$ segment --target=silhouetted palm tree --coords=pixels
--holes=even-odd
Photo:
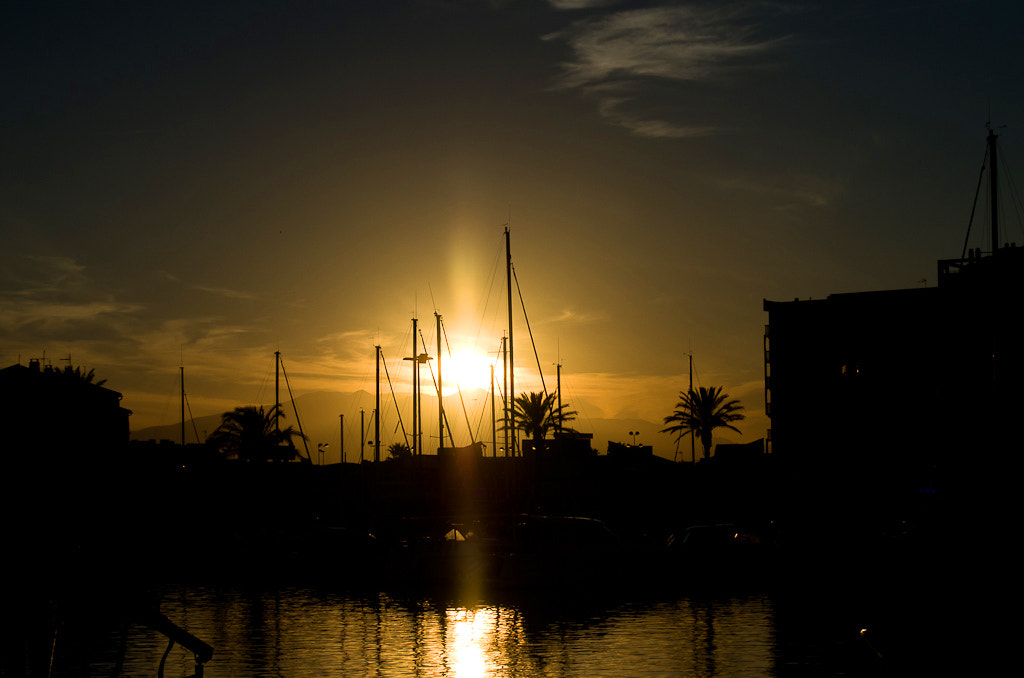
[[[297,431],[293,427],[279,428],[279,420],[285,417],[278,404],[267,411],[261,406],[249,406],[239,407],[222,415],[222,423],[207,439],[207,443],[219,450],[221,454],[227,457],[235,457],[244,461],[283,461],[293,459],[298,455],[292,438],[307,439],[304,435]]]
[[[680,392],[681,399],[672,415],[664,418],[664,423],[671,424],[660,432],[675,433],[677,442],[688,434],[699,437],[703,450],[704,460],[710,457],[713,431],[717,428],[726,428],[741,433],[731,422],[743,420],[746,416],[738,411],[743,409],[738,400],[729,400],[728,394],[723,394],[721,386],[708,388],[700,387],[695,391]]]
[[[104,379],[96,382],[94,369],[90,368],[87,372],[80,366],[72,367],[70,364],[61,369],[54,367],[47,367],[48,372],[59,374],[64,377],[84,384],[92,384],[97,386],[101,386],[107,381]]]
[[[514,397],[511,415],[517,428],[523,430],[532,440],[535,451],[541,449],[543,440],[547,435],[549,431],[557,430],[561,423],[575,420],[577,412],[567,409],[568,405],[564,404],[560,406],[556,405],[557,396],[555,393],[545,394],[541,392],[524,393]],[[571,431],[572,429],[562,426],[562,430]]]
[[[411,457],[411,451],[409,445],[402,443],[392,443],[388,449],[389,454],[392,459],[402,459],[407,457]]]

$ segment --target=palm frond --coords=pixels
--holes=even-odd
[[[675,434],[677,442],[687,435],[692,435],[701,439],[705,459],[710,457],[713,431],[717,428],[724,428],[741,433],[732,423],[745,419],[745,415],[740,412],[744,407],[735,399],[730,400],[728,394],[723,393],[723,387],[700,387],[696,390],[680,391],[680,399],[674,412],[665,418],[663,423],[668,424],[661,432]]]

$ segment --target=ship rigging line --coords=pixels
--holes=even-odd
[[[988,160],[988,146],[986,143],[986,148],[981,168],[971,211],[963,248],[961,258],[966,258],[969,237],[975,214],[979,195],[981,190],[986,167]],[[996,247],[995,243],[993,246]]]
[[[432,369],[432,365],[428,361],[428,370],[432,378],[432,383],[435,390],[439,392],[438,401],[438,405],[441,409],[445,426],[447,430],[449,438],[454,446],[454,440],[450,423],[447,414],[441,404],[441,399],[442,395],[438,385],[437,379]],[[426,346],[426,340],[420,327],[419,334],[424,346]],[[467,415],[467,428],[470,424]],[[451,357],[450,348],[449,346],[449,357]],[[445,340],[447,344],[447,338],[445,335]],[[460,394],[461,397],[461,389]],[[471,437],[472,440],[472,432]]]
[[[475,443],[475,438],[464,400],[463,394],[461,390],[461,385],[456,379],[456,386],[470,438],[471,445]],[[442,334],[449,358],[453,357],[452,356],[450,347],[445,326],[442,320],[440,324]],[[444,417],[446,426],[448,426],[449,439],[452,440],[452,446],[455,446],[449,421],[445,412]],[[441,388],[438,392],[441,393]]]
[[[302,439],[307,458],[307,459],[311,464],[312,462],[308,446],[308,441],[303,431],[300,418],[295,404],[295,400],[291,389],[289,380],[282,359],[279,363],[280,365],[282,374],[285,378],[286,386],[296,419],[296,423],[298,427],[301,439]]]
[[[1024,216],[1022,216],[1022,202],[1004,153],[1000,153],[998,157],[998,163],[1002,170],[1002,178],[1006,183],[1009,190],[1011,206],[1017,218],[1018,229],[1024,229]],[[990,153],[989,144],[986,144],[986,148],[975,194],[970,217],[961,256],[962,259],[967,257],[968,243],[979,197],[981,193],[985,171],[988,166]],[[1005,209],[1001,203],[997,208],[1001,217],[1006,216],[1003,213]],[[998,243],[992,243],[993,252],[999,247]]]
[[[198,431],[196,425],[195,419],[191,411],[190,404],[188,400],[187,395],[183,391],[183,396],[187,410],[188,410],[189,417],[193,427],[197,442],[198,443],[202,443],[199,437]]]
[[[493,377],[493,372],[495,365],[491,364],[492,376],[491,386],[487,392],[489,397],[498,397],[503,404],[505,395],[501,388],[500,384],[496,384]],[[486,433],[482,433],[482,427],[485,416],[488,414],[486,406],[479,409],[480,413],[475,427],[476,435],[480,437],[483,441]],[[502,353],[499,348],[498,354]],[[502,408],[504,411],[504,404]],[[471,437],[472,440],[472,432]]]
[[[531,338],[531,343],[537,364],[543,391],[546,397],[548,394],[544,378],[532,331],[526,311],[525,302],[523,298],[514,266],[512,266],[512,274],[516,285],[516,289],[520,300],[528,332]]]
[[[480,336],[483,329],[484,319],[488,317],[488,310],[494,291],[495,283],[498,279],[498,272],[504,250],[504,243],[502,238],[501,243],[495,252],[495,256],[492,265],[490,276],[490,280],[486,291],[483,295],[482,300],[477,302],[477,307],[482,307],[483,310],[480,316],[481,321],[477,329],[477,333],[474,348],[480,345]],[[492,334],[498,321],[497,318],[492,318],[491,328]]]
[[[1016,215],[1018,228],[1022,230],[1022,234],[1024,234],[1024,217],[1022,217],[1022,203],[1015,183],[1013,180],[1013,172],[1011,172],[1006,159],[1006,152],[1000,154],[999,160],[1003,168],[1002,175],[1008,184],[1010,196],[1010,201]]]
[[[396,409],[396,413],[398,417],[399,425],[401,428],[406,447],[409,447],[408,435],[405,429],[400,410],[397,401],[394,390],[382,351],[381,350],[380,355],[381,362],[384,366],[386,378],[389,386]],[[376,416],[380,416],[379,411]]]

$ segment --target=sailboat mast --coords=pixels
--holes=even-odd
[[[495,401],[495,394],[494,389],[495,385],[494,378],[494,366],[492,362],[490,366],[490,385],[491,389],[490,396],[492,428],[492,457],[496,456],[497,449],[496,442],[496,424]]]
[[[441,360],[442,351],[441,328],[441,316],[435,311],[437,339],[437,371],[438,413],[439,441],[439,450],[444,447],[444,409],[442,397],[443,393],[442,383]]]
[[[279,389],[280,367],[280,352],[275,350],[275,430],[279,440],[280,426],[280,404]]]
[[[688,354],[689,360],[689,390],[691,401],[692,402],[693,394],[693,367],[692,352]],[[695,435],[692,431],[690,436],[691,440],[691,462],[695,464]]]
[[[510,409],[511,403],[509,398],[508,383],[508,364],[507,337],[502,337],[503,375],[503,411],[505,436],[504,447],[506,457],[510,455]]]
[[[990,163],[990,187],[991,221],[992,255],[996,256],[999,248],[998,219],[998,173],[997,150],[997,136],[990,126],[987,139]]]
[[[561,435],[563,426],[563,414],[560,381],[561,363],[556,363],[556,378],[557,400],[558,413],[557,420],[557,435]]]
[[[376,345],[376,381],[375,404],[375,421],[374,444],[374,462],[380,462],[380,369],[381,345]]]
[[[181,392],[180,404],[181,414],[181,445],[185,446],[185,391],[183,371],[184,370],[183,365],[178,369],[180,370]]]
[[[514,356],[513,323],[512,281],[511,266],[510,233],[507,225],[504,232],[506,248],[507,307],[508,321],[508,339],[507,344],[509,360],[508,364],[509,382],[509,389],[506,396],[509,400],[509,405],[514,406]],[[507,421],[511,434],[511,443],[514,448],[516,439],[514,416],[509,416]]]
[[[413,317],[413,344],[412,348],[413,372],[413,433],[412,437],[413,443],[412,455],[419,454],[419,430],[418,420],[419,414],[418,410],[419,402],[419,367],[417,337],[417,327],[418,319]]]

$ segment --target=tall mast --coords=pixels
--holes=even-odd
[[[688,354],[689,358],[689,389],[691,401],[692,403],[693,383],[693,369],[692,352]],[[690,436],[691,442],[691,462],[695,464],[695,435],[692,431]]]
[[[993,257],[997,254],[999,247],[998,220],[998,201],[997,197],[998,173],[997,150],[997,139],[998,137],[989,125],[989,133],[987,138],[990,163],[990,191],[991,213],[991,227],[992,249]]]
[[[379,463],[380,459],[380,366],[381,348],[379,344],[376,347],[376,383],[375,406],[375,414],[374,418],[375,422],[374,443],[374,461]]]
[[[493,362],[490,366],[490,379],[491,391],[490,395],[491,405],[492,435],[492,457],[496,456],[497,449],[496,442],[496,419],[495,415],[494,368]]]
[[[181,394],[180,402],[181,416],[181,445],[185,446],[185,391],[183,371],[183,364],[180,368]]]
[[[279,439],[280,427],[280,409],[279,386],[280,360],[280,352],[275,350],[275,431],[278,435]]]
[[[415,455],[419,454],[420,445],[418,440],[419,436],[418,416],[419,396],[419,369],[417,337],[417,327],[418,319],[413,317],[413,344],[412,348],[413,372],[413,447],[412,454]]]
[[[437,376],[438,382],[437,386],[438,398],[438,416],[439,438],[439,450],[444,447],[444,410],[442,397],[443,395],[441,367],[442,344],[441,335],[441,316],[435,311],[437,339]]]
[[[513,324],[512,283],[510,240],[509,226],[506,226],[504,233],[505,237],[506,251],[507,306],[508,314],[508,340],[507,344],[509,361],[508,360],[509,390],[506,394],[510,406],[514,405],[515,392],[514,381],[514,357]],[[506,420],[511,432],[511,444],[514,448],[516,440],[514,415]]]
[[[508,384],[508,364],[507,337],[502,337],[503,375],[503,387],[504,391],[503,396],[503,410],[505,437],[505,457],[510,456],[510,410],[511,402],[509,397]]]
[[[561,363],[556,363],[556,379],[557,401],[558,412],[557,421],[557,434],[561,436],[563,425],[563,415],[561,394],[560,379]]]

